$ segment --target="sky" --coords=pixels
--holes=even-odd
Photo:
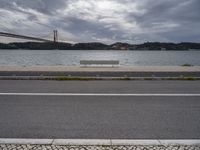
[[[200,42],[200,0],[0,0],[0,32],[8,32],[33,36],[44,38],[53,38],[53,31],[54,29],[58,30],[60,41],[73,42],[102,42],[107,44],[117,42],[139,43],[148,42]],[[13,39],[0,37],[0,42],[4,41],[9,42]]]

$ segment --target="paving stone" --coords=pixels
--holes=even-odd
[[[65,146],[47,145],[19,145],[4,144],[0,145],[0,150],[200,150],[200,146]]]

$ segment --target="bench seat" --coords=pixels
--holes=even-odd
[[[117,60],[81,60],[80,63],[81,66],[95,66],[93,65],[98,66],[96,65],[101,66],[113,66],[111,67],[118,65],[119,65],[119,61]]]

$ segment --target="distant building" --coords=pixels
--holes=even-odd
[[[121,45],[120,50],[128,50],[130,49],[126,46],[122,46]]]
[[[112,49],[121,50],[129,50],[129,45],[125,43],[114,43],[116,44],[112,45]]]

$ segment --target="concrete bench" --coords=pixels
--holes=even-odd
[[[110,65],[110,67],[119,66],[119,61],[115,60],[81,60],[80,63],[80,65],[84,67],[93,66],[105,66],[109,67]]]

